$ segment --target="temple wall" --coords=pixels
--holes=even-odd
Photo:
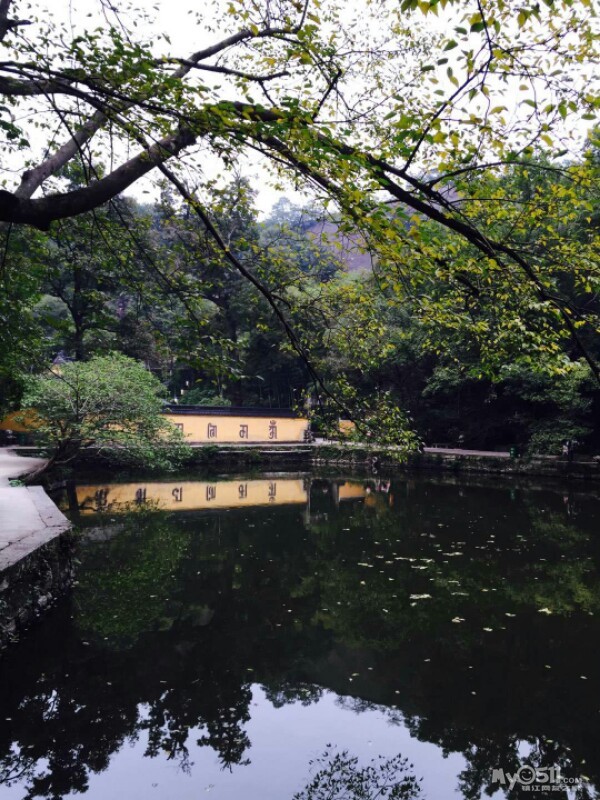
[[[271,417],[215,415],[214,417],[208,414],[172,414],[168,413],[164,416],[170,421],[181,428],[186,439],[193,443],[219,444],[224,443],[269,443],[302,442],[308,427],[308,420],[300,418]]]

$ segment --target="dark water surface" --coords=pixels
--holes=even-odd
[[[543,796],[589,798],[600,789],[600,501],[592,488],[568,489],[510,483],[478,485],[423,479],[370,480],[273,476],[262,479],[185,480],[174,483],[87,484],[66,493],[85,532],[78,549],[78,582],[71,593],[0,660],[0,798],[125,798],[129,800],[347,800],[384,798],[536,797],[524,771],[512,790],[499,781],[526,765],[556,769],[579,788],[567,791],[552,780]]]

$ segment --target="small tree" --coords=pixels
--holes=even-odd
[[[66,363],[58,373],[30,378],[23,400],[23,407],[35,409],[37,434],[51,449],[50,465],[67,463],[77,456],[84,447],[95,447],[99,453],[108,453],[122,463],[155,468],[169,468],[183,459],[189,451],[179,430],[161,415],[163,387],[159,380],[140,363],[121,354],[113,353],[106,356],[96,357],[86,362]]]

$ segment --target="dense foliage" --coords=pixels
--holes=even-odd
[[[555,331],[560,341],[551,360],[530,352],[516,336],[512,344],[498,342],[491,359],[479,335],[488,317],[494,325],[494,305],[480,306],[470,326],[461,316],[456,286],[451,278],[422,276],[420,286],[389,288],[379,260],[371,268],[351,269],[357,253],[366,253],[366,242],[343,238],[338,220],[319,208],[280,204],[268,219],[260,221],[248,182],[238,177],[215,196],[211,209],[236,256],[286,306],[290,330],[280,324],[264,296],[229,264],[207,236],[206,228],[166,191],[154,207],[128,202],[60,225],[60,230],[19,236],[32,269],[26,295],[9,294],[27,326],[9,328],[22,344],[4,363],[5,402],[18,397],[23,365],[35,371],[46,367],[58,353],[68,359],[88,359],[115,351],[144,362],[168,387],[171,397],[185,404],[291,406],[311,405],[316,425],[325,431],[341,417],[353,417],[362,425],[358,434],[413,450],[417,443],[410,431],[429,444],[437,442],[487,448],[517,443],[538,452],[559,453],[563,439],[575,439],[592,451],[598,444],[596,418],[599,391],[587,362],[580,358],[576,344]],[[600,357],[599,343],[589,337],[589,353]],[[426,313],[435,296],[443,314]],[[544,341],[550,347],[552,330]]]

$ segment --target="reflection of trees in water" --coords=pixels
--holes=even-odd
[[[11,720],[0,728],[0,750],[3,754],[0,772],[0,784],[10,785],[17,782],[25,787],[24,799],[37,797],[60,798],[72,792],[80,793],[87,791],[89,772],[103,772],[107,767],[112,753],[120,749],[127,738],[136,737],[136,710],[114,702],[104,703],[107,698],[96,681],[77,696],[53,687],[56,675],[42,675],[22,686],[13,685],[13,689],[27,689],[20,698],[10,691],[11,699],[20,699],[18,703],[7,703],[3,697],[2,707]],[[25,678],[33,678],[32,671],[26,671]]]
[[[293,800],[378,800],[383,797],[392,800],[418,800],[423,797],[419,780],[411,773],[412,766],[400,755],[387,759],[380,757],[373,759],[365,766],[360,766],[358,759],[345,751],[333,753],[327,749],[320,757],[311,763],[314,773],[313,778],[305,788],[294,796]]]
[[[20,656],[15,651],[11,678],[0,683],[3,710],[12,720],[0,733],[1,782],[27,784],[30,797],[60,797],[72,791],[86,792],[89,772],[102,771],[123,743],[147,735],[146,756],[174,759],[182,769],[188,769],[190,738],[216,752],[223,767],[248,763],[249,738],[244,728],[250,717],[251,680],[263,679],[275,702],[316,702],[321,691],[307,682],[299,686],[282,676],[293,673],[292,660],[301,663],[297,653],[318,650],[320,638],[302,648],[303,631],[282,628],[292,602],[281,603],[297,565],[293,552],[271,532],[267,559],[254,551],[255,537],[241,535],[239,522],[205,518],[188,527],[170,524],[168,518],[148,516],[141,532],[135,519],[118,536],[84,551],[72,609],[66,606],[19,646]],[[37,657],[39,650],[45,653],[42,666]],[[299,537],[296,550],[301,553],[304,545]],[[290,514],[300,531],[300,518]],[[74,611],[75,623],[69,623],[70,610]],[[252,663],[257,675],[247,669]]]
[[[263,685],[262,688],[266,698],[275,708],[280,708],[288,704],[298,702],[304,706],[308,706],[318,702],[323,695],[323,689],[319,686],[306,683],[298,682],[293,683],[282,678],[279,682],[275,681],[269,685]]]
[[[459,776],[459,787],[465,800],[480,800],[484,792],[490,796],[499,788],[497,783],[491,784],[490,763],[496,763],[506,774],[515,775],[525,763],[535,768],[560,768],[560,774],[564,777],[580,777],[573,774],[572,756],[561,744],[545,739],[530,738],[526,742],[510,736],[503,746],[499,747],[497,741],[491,740],[481,741],[477,748],[472,747],[469,753],[468,766]],[[562,800],[595,800],[599,795],[593,786],[582,783],[569,794],[565,789],[560,791],[556,785],[544,791],[543,795]],[[508,784],[504,788],[508,800],[532,797],[531,789],[516,782],[511,788]],[[527,755],[523,756],[524,744],[528,744]]]
[[[183,609],[174,607],[171,599],[175,594],[180,563],[188,553],[190,545],[190,534],[174,536],[171,527],[162,515],[143,512],[134,514],[118,525],[120,533],[96,548],[91,559],[84,557],[79,577],[80,587],[76,593],[77,613],[77,624],[84,634],[103,640],[119,641],[122,647],[131,646],[142,633],[162,626],[170,627]]]
[[[413,737],[436,744],[445,752],[461,752],[468,763],[460,778],[465,798],[479,798],[489,787],[494,767],[517,770],[525,761],[518,748],[525,742],[538,753],[540,742],[554,742],[544,749],[568,778],[588,774],[597,785],[600,767],[598,710],[589,706],[599,687],[579,678],[600,676],[598,613],[600,609],[599,555],[592,507],[578,509],[577,525],[565,512],[558,495],[517,493],[507,510],[508,492],[480,493],[443,488],[433,504],[430,487],[424,485],[395,511],[379,508],[376,529],[370,528],[371,509],[364,509],[350,520],[332,520],[338,529],[319,539],[319,549],[308,569],[312,586],[319,585],[320,607],[329,609],[324,622],[333,632],[335,641],[372,656],[370,664],[377,664],[375,681],[348,661],[346,674],[361,673],[351,684],[353,693],[382,700],[381,684],[388,686],[386,705],[399,704]],[[329,686],[342,694],[350,691],[343,679]],[[547,758],[538,757],[535,765],[546,766]]]
[[[326,534],[307,535],[298,511],[276,509],[238,515],[167,517],[150,515],[141,530],[127,527],[111,540],[82,550],[82,563],[71,609],[65,603],[5,659],[0,685],[3,714],[12,719],[0,729],[0,780],[27,785],[27,797],[55,798],[86,790],[89,773],[102,771],[125,741],[147,736],[146,756],[171,758],[187,770],[191,740],[215,750],[223,767],[248,763],[251,682],[261,684],[272,705],[317,703],[325,686],[339,695],[339,703],[357,713],[385,707],[391,721],[405,724],[416,738],[464,755],[467,763],[459,782],[465,798],[473,800],[489,789],[494,767],[516,772],[524,761],[520,748],[525,741],[537,766],[560,764],[564,775],[589,774],[596,782],[600,771],[600,715],[590,704],[600,673],[600,621],[589,614],[599,610],[598,551],[584,507],[573,520],[551,496],[518,495],[507,515],[508,494],[424,488],[395,509],[366,507],[346,506],[330,514]],[[414,602],[410,596],[428,593],[432,597]],[[537,609],[548,606],[554,613],[541,615]]]
[[[405,720],[401,710],[393,706],[378,704],[361,697],[357,697],[345,696],[347,697],[338,696],[336,699],[336,705],[341,708],[354,712],[356,714],[360,714],[369,711],[375,711],[386,717],[388,724],[395,726],[400,726],[404,724]]]

